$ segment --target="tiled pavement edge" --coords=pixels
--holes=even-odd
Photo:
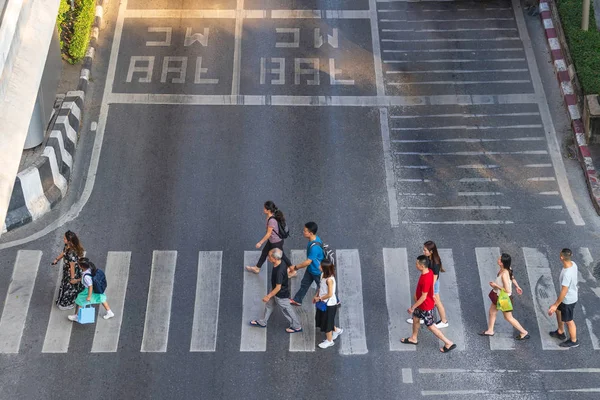
[[[77,90],[68,92],[63,102],[42,154],[31,166],[19,172],[16,178],[8,209],[7,216],[0,232],[5,232],[16,228],[37,219],[46,213],[63,198],[66,193],[71,172],[83,114],[83,106],[102,21],[103,13],[103,7],[109,0],[96,0],[95,17],[92,29],[90,42],[84,58]]]
[[[552,0],[540,0],[539,8],[546,35],[551,52],[556,73],[569,114],[578,149],[579,159],[583,169],[592,202],[598,214],[600,214],[600,182],[598,174],[594,166],[586,141],[583,122],[581,116],[578,105],[577,97],[574,91],[569,74],[564,55],[555,27],[559,25],[560,21],[555,21],[549,7],[556,7]]]

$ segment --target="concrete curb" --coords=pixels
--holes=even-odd
[[[6,232],[26,224],[39,218],[50,210],[65,196],[74,161],[75,151],[79,135],[80,125],[83,118],[83,109],[85,97],[88,87],[92,65],[96,49],[104,11],[103,9],[108,0],[96,0],[95,17],[92,29],[90,42],[84,58],[77,90],[68,92],[59,111],[51,132],[46,142],[43,154],[35,161],[33,165],[18,173],[11,197],[6,218],[0,233]]]
[[[586,142],[583,122],[581,116],[578,104],[578,100],[571,81],[566,63],[564,53],[557,35],[557,31],[554,26],[560,26],[560,21],[554,19],[550,8],[556,6],[549,0],[540,0],[539,9],[542,22],[544,26],[545,32],[552,56],[552,59],[563,96],[565,104],[569,113],[572,127],[578,147],[578,157],[584,172],[592,203],[598,214],[600,214],[600,181],[592,160],[591,155]]]
[[[72,91],[67,93],[60,109],[52,130],[46,142],[43,154],[35,161],[33,165],[18,173],[13,190],[2,232],[8,231],[37,219],[50,210],[66,193],[76,147],[81,119],[84,100],[84,93],[80,91]]]

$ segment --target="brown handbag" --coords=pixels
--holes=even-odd
[[[489,292],[488,296],[494,305],[496,305],[498,301],[498,295],[493,289]]]

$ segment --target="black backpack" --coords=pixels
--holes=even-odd
[[[335,251],[327,244],[320,242],[314,241],[311,245],[311,247],[315,245],[318,245],[322,249],[324,256],[324,260],[328,261],[335,265],[336,265],[336,260]]]
[[[282,239],[287,239],[290,235],[289,229],[284,222],[283,224],[273,216],[268,219],[275,219],[278,225],[278,231],[274,233]]]

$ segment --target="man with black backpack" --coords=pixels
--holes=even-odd
[[[322,240],[316,234],[319,226],[314,222],[307,222],[304,227],[303,232],[303,236],[308,239],[307,250],[307,259],[303,262],[299,264],[290,266],[288,269],[288,274],[293,274],[300,269],[307,268],[307,270],[302,279],[300,288],[295,295],[290,301],[291,304],[297,306],[301,306],[304,297],[313,281],[319,286],[321,277],[320,264],[325,257],[325,253]]]

